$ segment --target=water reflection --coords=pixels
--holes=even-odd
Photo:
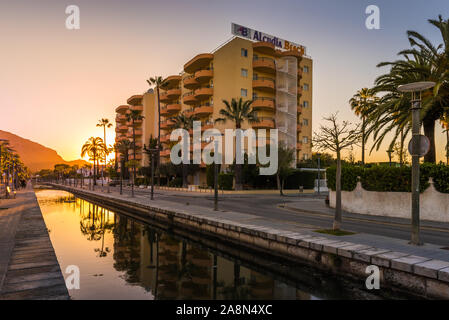
[[[81,289],[69,291],[73,298],[78,299],[239,299],[314,299],[317,291],[315,287],[307,293],[303,286],[299,289],[295,286],[278,279],[270,273],[256,271],[222,256],[197,244],[135,220],[124,215],[117,214],[99,206],[77,198],[65,192],[44,190],[36,193],[62,270],[69,264],[79,265],[81,272]],[[321,288],[324,297],[330,297],[324,288]]]

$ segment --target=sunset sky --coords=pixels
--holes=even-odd
[[[11,1],[0,0],[0,36],[2,43],[0,58],[0,128],[55,149],[66,161],[80,158],[81,145],[91,136],[103,136],[103,131],[95,126],[98,120],[105,117],[114,122],[116,106],[126,103],[126,99],[133,94],[140,94],[149,89],[144,79],[156,75],[165,76],[181,72],[183,64],[198,53],[211,51],[231,37],[231,21],[307,46],[307,53],[314,59],[313,90],[313,128],[318,129],[322,117],[339,110],[339,118],[357,121],[348,104],[350,97],[360,88],[372,85],[375,78],[386,70],[376,68],[377,62],[395,60],[397,52],[408,47],[406,31],[412,29],[424,34],[435,43],[441,43],[437,31],[426,22],[428,18],[449,17],[449,1],[445,0],[370,0],[298,0],[294,1],[270,0],[229,0],[173,1],[129,0]],[[69,30],[65,28],[65,7],[75,4],[81,8],[81,30]],[[369,30],[365,28],[365,8],[372,3],[380,7],[381,30]],[[441,127],[437,125],[437,160],[443,160],[445,139]],[[387,160],[385,144],[382,150],[368,157],[369,161]],[[114,129],[109,129],[108,142],[113,142],[115,134]],[[356,156],[360,157],[360,150],[356,149]]]

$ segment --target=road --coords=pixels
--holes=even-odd
[[[275,221],[288,221],[299,226],[315,229],[332,228],[333,210],[328,208],[324,204],[324,197],[317,197],[309,195],[284,196],[274,195],[225,194],[219,196],[219,210],[242,212],[268,218]],[[406,240],[410,240],[410,222],[406,219],[382,217],[375,217],[363,215],[344,213],[343,218],[342,229],[349,231],[371,234]],[[214,206],[212,194],[186,193],[176,193],[172,191],[156,190],[154,195],[157,199],[184,203],[191,205],[210,207]],[[422,241],[444,247],[449,247],[449,223],[442,223],[422,222],[421,229]],[[137,197],[149,197],[149,190],[134,189]],[[123,192],[131,192],[127,190]]]

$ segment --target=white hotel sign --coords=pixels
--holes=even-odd
[[[277,47],[286,50],[291,50],[298,51],[302,54],[305,54],[305,47],[301,45],[282,39],[276,37],[253,29],[236,24],[232,22],[232,34],[238,36],[246,38],[251,40],[258,41],[269,42],[273,44]]]

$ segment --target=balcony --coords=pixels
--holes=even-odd
[[[131,105],[141,105],[142,103],[143,95],[134,95],[130,97],[127,101],[128,104]]]
[[[135,159],[136,160],[142,160],[142,154],[136,154]],[[134,154],[130,154],[132,155],[129,155],[129,159],[132,160],[134,160]]]
[[[161,143],[166,143],[170,142],[170,134],[168,134],[160,137],[162,138],[160,139]]]
[[[177,103],[175,104],[170,104],[166,106],[167,111],[172,114],[173,113],[179,112],[181,109],[181,104]]]
[[[253,69],[257,71],[271,74],[275,74],[276,72],[275,62],[274,59],[268,58],[254,58],[253,61]]]
[[[282,52],[282,56],[286,57],[288,56],[292,57],[296,57],[298,59],[298,63],[301,61],[302,57],[302,53],[300,51],[292,50],[288,50],[290,51],[286,51]]]
[[[201,88],[197,89],[194,91],[194,95],[197,100],[203,100],[208,98],[213,95],[213,88],[205,87],[206,88]]]
[[[190,105],[194,105],[195,104],[198,102],[195,96],[193,91],[192,91],[183,95],[183,100],[184,104]]]
[[[302,124],[301,123],[297,123],[297,132],[301,132],[302,130]]]
[[[266,92],[273,93],[275,92],[275,83],[274,79],[268,78],[259,78],[253,80],[253,89],[254,89]]]
[[[168,90],[171,89],[178,87],[182,77],[179,75],[174,75],[167,77],[164,81],[164,89]]]
[[[274,98],[264,97],[257,97],[259,98],[255,98],[252,104],[253,109],[258,110],[262,110],[275,111],[275,100]]]
[[[142,136],[143,132],[143,131],[139,129],[135,129],[137,130],[134,130],[134,133],[136,137],[138,136]]]
[[[207,69],[203,70],[200,70],[196,72],[194,77],[197,82],[199,83],[203,83],[208,82],[212,77],[213,79],[213,70]]]
[[[302,105],[298,105],[297,108],[297,114],[300,114],[298,115],[302,114],[302,109],[303,109]]]
[[[132,105],[128,108],[132,111],[137,111],[142,112],[143,110],[143,105]]]
[[[302,150],[302,142],[297,142],[296,150],[297,149],[298,150]]]
[[[297,93],[300,97],[303,93],[303,88],[299,86],[298,85],[297,91]]]
[[[297,72],[298,76],[298,80],[300,80],[302,78],[303,74],[303,69],[300,67],[298,67]]]
[[[170,102],[171,99],[169,98],[167,93],[165,92],[161,93],[160,94],[160,101],[164,103]]]
[[[133,121],[135,122],[131,121],[126,122],[127,126],[130,127],[135,126],[133,127],[139,127],[141,126],[143,121],[141,120],[135,120]],[[134,122],[134,125],[133,124]]]
[[[172,128],[175,124],[176,123],[172,120],[167,120],[165,121],[161,121],[161,127],[160,125],[161,129],[162,129],[166,130]]]
[[[264,42],[260,41],[262,42],[256,42],[252,44],[253,48],[253,51],[265,54],[271,55],[275,55],[275,45],[269,42]]]
[[[128,131],[128,127],[126,125],[122,125],[118,127],[119,132],[126,133]]]
[[[127,120],[126,116],[121,114],[119,115],[117,115],[116,120],[117,123],[125,123]]]
[[[272,118],[259,118],[259,122],[251,124],[254,129],[273,129],[275,128],[274,121]]]
[[[173,89],[167,90],[166,93],[168,98],[172,100],[178,98],[181,94],[181,89],[177,88],[175,88]]]
[[[169,116],[170,114],[170,113],[167,109],[167,107],[161,107],[161,111],[160,112],[161,116]]]
[[[193,90],[199,88],[200,84],[199,83],[195,78],[195,75],[191,75],[189,76],[184,78],[183,82],[184,86],[186,89]]]
[[[193,58],[188,62],[184,65],[184,71],[187,73],[193,73],[208,66],[213,59],[214,55],[212,54],[206,53],[202,53],[204,54],[199,54]]]
[[[128,105],[121,105],[115,109],[115,112],[121,114],[125,114],[129,107]]]
[[[194,115],[198,117],[207,116],[213,113],[213,107],[211,106],[204,105],[199,107],[198,107],[194,109]]]

